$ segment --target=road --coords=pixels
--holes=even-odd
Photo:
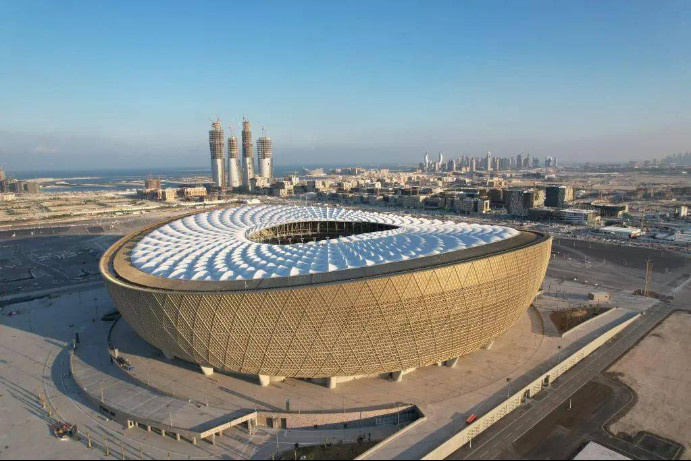
[[[501,421],[494,427],[482,434],[472,448],[465,447],[453,453],[448,459],[494,459],[498,456],[587,383],[601,373],[639,341],[643,338],[668,315],[675,310],[691,310],[686,300],[691,294],[689,287],[691,277],[671,292],[676,300],[669,304],[658,302],[638,320],[628,328],[598,349],[555,382],[555,385],[547,390],[544,398],[530,400],[530,409],[507,416],[508,421]]]

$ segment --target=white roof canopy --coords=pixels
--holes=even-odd
[[[176,220],[149,233],[137,243],[131,254],[132,265],[146,273],[170,279],[219,281],[232,280],[246,280],[314,274],[384,264],[446,253],[500,241],[518,235],[518,231],[509,227],[451,222],[339,208],[277,205],[234,208],[201,213]],[[332,239],[286,245],[260,243],[250,240],[249,236],[263,229],[286,224],[306,221],[369,222],[396,226],[395,229],[353,235]]]

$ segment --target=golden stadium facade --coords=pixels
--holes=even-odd
[[[550,256],[551,238],[545,234],[494,226],[481,226],[335,208],[277,206],[233,208],[198,213],[156,224],[122,238],[103,255],[100,266],[110,294],[121,315],[141,337],[167,354],[201,365],[204,369],[272,377],[325,378],[393,373],[452,360],[487,345],[513,325],[525,313],[543,281]]]

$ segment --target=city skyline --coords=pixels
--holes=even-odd
[[[0,6],[0,55],[7,71],[0,74],[2,113],[0,117],[0,155],[7,170],[92,168],[208,165],[208,147],[199,133],[207,129],[209,115],[228,107],[242,107],[256,126],[271,126],[281,164],[335,165],[347,158],[352,163],[417,163],[424,152],[443,152],[445,156],[474,155],[489,151],[505,156],[525,152],[538,157],[557,156],[563,163],[640,160],[691,149],[689,102],[691,6],[686,2],[608,2],[597,7],[587,4],[558,5],[541,2],[481,4],[439,2],[433,10],[418,2],[363,4],[358,7],[312,3],[288,4],[145,5],[5,3]],[[249,18],[235,25],[236,38],[217,46],[219,26],[232,16]],[[271,33],[259,38],[254,28],[260,19]],[[107,15],[110,25],[105,31],[95,19]],[[237,128],[240,119],[227,120]]]

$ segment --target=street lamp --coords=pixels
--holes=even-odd
[[[509,399],[510,395],[510,383],[512,378],[511,377],[507,377],[506,379],[507,385],[507,400]]]

